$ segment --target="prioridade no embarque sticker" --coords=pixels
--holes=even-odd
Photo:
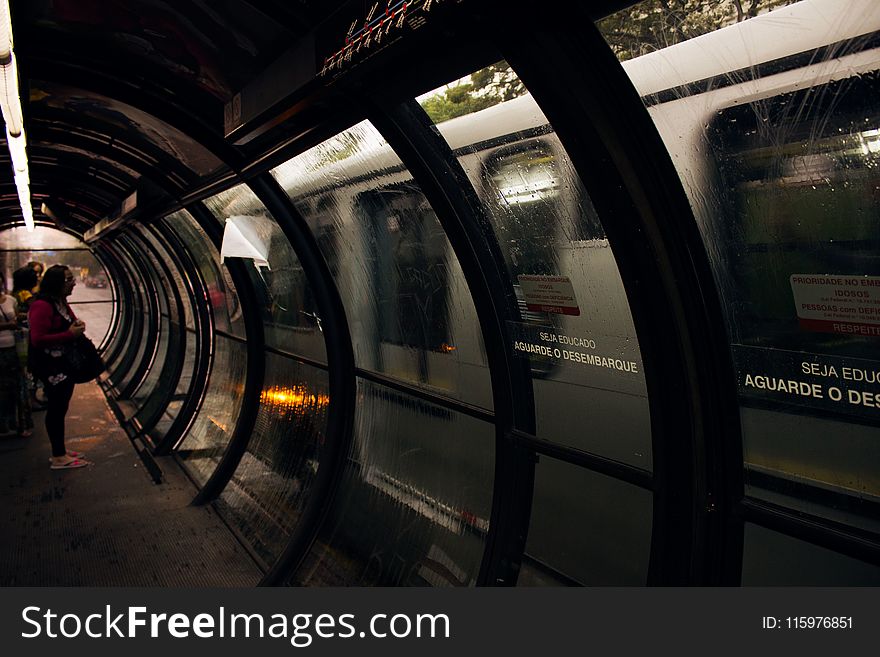
[[[880,337],[880,277],[871,276],[803,274],[794,274],[789,277],[797,314],[801,328],[809,331]]]
[[[517,275],[517,281],[521,287],[528,310],[536,312],[543,312],[575,316],[581,315],[575,294],[574,287],[570,279],[564,276],[530,275]]]

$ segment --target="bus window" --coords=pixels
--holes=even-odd
[[[425,351],[446,351],[449,347],[447,312],[448,273],[446,263],[448,243],[435,214],[419,190],[410,185],[402,185],[366,192],[358,197],[357,206],[369,230],[368,242],[377,299],[374,306],[379,341]]]

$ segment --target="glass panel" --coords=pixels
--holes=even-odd
[[[794,507],[813,516],[818,516],[847,525],[855,525],[880,534],[880,517],[877,498],[873,491],[880,490],[880,469],[876,466],[880,459],[880,442],[875,427],[851,424],[845,432],[840,432],[838,421],[761,409],[741,408],[741,416],[744,438],[744,451],[748,460],[745,478],[746,493],[781,506]],[[841,490],[853,491],[850,497],[840,497]],[[779,472],[790,473],[781,479]]]
[[[0,232],[0,250],[15,249],[22,249],[38,251],[51,251],[59,249],[79,249],[85,246],[81,240],[70,234],[51,228],[37,226],[33,232],[29,232],[23,227],[17,227],[6,230]]]
[[[110,339],[104,353],[105,362],[108,372],[112,372],[117,365],[124,352],[123,346],[131,339],[134,318],[137,308],[135,303],[117,303],[118,316],[116,329]],[[112,256],[117,277],[115,284],[121,298],[135,298],[135,293],[131,291],[133,286],[127,258],[115,244],[108,244],[103,247]]]
[[[460,116],[437,126],[455,153],[486,207],[497,240],[519,305],[519,316],[511,318],[512,351],[531,365],[539,437],[648,469],[652,467],[650,421],[642,362],[627,299],[610,245],[588,195],[549,123],[520,80],[503,61],[422,97],[422,106],[435,117]]]
[[[177,346],[178,341],[170,336],[172,326],[167,317],[163,316],[158,321],[157,343],[154,347],[155,351],[149,356],[151,361],[150,368],[144,380],[131,397],[139,405],[143,404],[148,396],[150,396],[159,382],[161,372],[166,375],[162,377],[166,384],[174,383],[167,378],[174,367],[165,367],[172,364],[168,361],[178,358],[178,354],[168,351],[171,343]],[[173,358],[169,358],[169,353],[173,354]]]
[[[233,221],[244,225],[248,232],[254,234],[265,249],[267,266],[254,265],[258,276],[252,277],[263,313],[266,344],[323,363],[327,361],[322,329],[313,294],[297,256],[281,229],[260,201],[247,186],[241,185],[204,201],[219,220],[226,222]]]
[[[494,426],[359,379],[354,443],[342,481],[323,532],[294,578],[296,584],[314,586],[472,586],[480,566],[491,508],[495,437]]]
[[[150,367],[142,383],[132,395],[131,398],[138,407],[143,406],[149,397],[158,392],[159,396],[163,396],[162,390],[156,391],[160,381],[167,385],[174,383],[173,374],[176,370],[176,364],[179,357],[179,351],[180,346],[179,333],[172,335],[172,331],[179,332],[179,325],[174,325],[169,322],[166,317],[162,317],[159,322],[159,330],[157,338],[157,343]]]
[[[124,238],[120,237],[115,243],[117,247],[116,253],[125,269],[129,285],[129,297],[123,301],[131,322],[122,333],[124,341],[116,359],[107,363],[107,369],[112,383],[118,387],[118,382],[124,377],[129,374],[139,351],[145,348],[146,344],[144,337],[146,322],[146,316],[145,309],[147,305],[144,286],[140,279],[141,273],[132,258],[129,248],[125,243]]]
[[[86,323],[86,334],[97,346],[101,343],[111,322],[113,310],[113,295],[107,272],[84,243],[69,235],[53,229],[35,229],[35,233],[28,233],[22,229],[12,229],[0,233],[0,272],[7,284],[9,291],[13,289],[13,272],[31,262],[38,262],[43,270],[54,264],[62,264],[69,267],[77,278],[77,284],[68,300],[73,306],[77,317]],[[2,248],[28,248],[23,251],[3,251]],[[35,246],[52,245],[52,250],[40,250]],[[27,235],[36,235],[33,244],[28,240]],[[75,250],[57,250],[64,248]]]
[[[541,455],[536,469],[534,498],[525,556],[518,582],[519,586],[541,586],[567,584],[594,585],[627,585],[642,586],[646,583],[651,544],[653,499],[650,491]]]
[[[142,227],[141,232],[142,236],[150,243],[165,265],[162,282],[166,290],[166,294],[169,300],[175,300],[175,289],[180,301],[185,316],[184,321],[187,328],[194,328],[193,310],[188,286],[184,278],[184,273],[180,271],[178,258],[171,255],[168,250],[168,243],[164,237],[157,234],[154,227]],[[172,321],[180,323],[176,301],[169,306],[169,311]]]
[[[166,221],[176,235],[186,246],[201,274],[206,290],[207,297],[212,309],[216,329],[244,338],[245,332],[238,295],[225,267],[220,264],[219,253],[208,237],[189,212],[182,210],[166,217]]]
[[[160,333],[160,341],[156,359],[145,380],[132,398],[141,406],[134,418],[149,431],[161,414],[165,404],[169,397],[169,385],[177,380],[177,376],[184,372],[179,368],[193,365],[192,358],[186,349],[183,341],[187,335],[179,324],[170,323],[165,334]],[[192,371],[187,377],[187,382],[191,380]],[[181,354],[185,358],[181,364]]]
[[[782,6],[793,4],[800,0],[752,0],[748,3],[737,0],[689,0],[685,2],[670,3],[666,0],[645,0],[597,22],[599,28],[618,58],[625,60],[654,52],[757,16]],[[695,67],[706,66],[706,62],[694,61]]]
[[[301,513],[309,499],[321,460],[320,450],[324,442],[329,383],[327,372],[272,354],[266,354],[266,377],[256,424],[246,452],[230,483],[224,490],[220,498],[228,518],[266,563],[271,563],[279,556],[299,521]]]
[[[491,390],[481,335],[472,300],[457,260],[435,214],[420,189],[370,122],[363,122],[287,162],[272,172],[312,229],[337,284],[350,324],[357,367],[390,376],[491,409]]]
[[[190,389],[196,365],[197,337],[194,331],[186,331],[184,338],[185,349],[184,356],[184,361],[178,383],[173,395],[168,402],[167,407],[163,409],[157,409],[156,413],[162,410],[150,433],[156,443],[161,440],[167,433],[177,418],[190,393]],[[150,403],[141,410],[144,415],[152,412]],[[145,418],[140,423],[145,426],[150,426]]]
[[[112,317],[114,306],[114,302],[106,301],[108,302],[81,303],[72,307],[78,318],[84,322],[86,326],[86,335],[96,346],[100,346],[106,335],[112,321]]]
[[[180,458],[184,460],[197,481],[203,484],[214,470],[225,450],[234,430],[240,411],[247,361],[246,344],[217,335],[215,339],[214,357],[205,397],[196,417],[178,451]]]
[[[163,429],[157,432],[152,428],[164,412],[172,414],[172,420],[176,413],[174,409],[164,407],[169,401],[178,409],[188,391],[194,365],[195,342],[191,340],[188,346],[185,341],[188,335],[180,324],[179,309],[183,307],[187,323],[193,323],[190,295],[176,265],[177,261],[170,256],[163,241],[150,228],[141,226],[139,230],[142,238],[153,247],[145,251],[155,271],[160,272],[160,278],[164,294],[160,294],[161,311],[159,340],[154,361],[143,383],[133,395],[133,399],[140,407],[135,416],[140,425],[147,429],[155,440],[161,439],[168,427],[163,424]],[[184,388],[177,383],[174,396],[168,388],[170,384],[178,381],[178,375],[184,379]],[[178,307],[178,298],[182,301]],[[184,357],[181,362],[181,352]]]
[[[875,566],[752,524],[745,523],[742,584],[746,586],[880,586],[880,568]]]
[[[620,55],[649,53],[623,63],[671,155],[703,233],[725,311],[742,410],[744,447],[749,494],[877,532],[876,505],[880,495],[880,361],[876,353],[880,330],[880,273],[877,188],[880,159],[880,60],[873,35],[880,27],[880,4],[872,0],[843,2],[760,3],[769,13],[744,20],[707,21],[720,3],[696,2],[691,21],[704,21],[704,36],[655,51],[659,42],[676,44],[671,14],[654,2],[641,4],[609,19],[606,39]],[[635,14],[646,14],[657,35],[641,46],[622,46],[617,30]]]
[[[141,300],[140,313],[141,331],[134,337],[137,341],[131,344],[132,353],[130,359],[123,362],[113,374],[113,384],[122,391],[130,385],[140,385],[144,372],[140,369],[154,359],[159,344],[155,339],[163,330],[167,331],[167,315],[163,316],[160,309],[166,304],[160,304],[159,299],[164,295],[155,288],[159,285],[160,275],[154,270],[152,260],[144,254],[145,248],[133,235],[117,237],[117,241],[128,249],[131,260],[138,268],[132,271],[138,279],[136,283]]]
[[[57,253],[57,258],[62,264],[66,264],[78,277],[77,284],[67,301],[74,305],[73,310],[86,325],[86,335],[97,345],[101,344],[112,320],[113,304],[113,291],[110,286],[108,273],[90,251],[67,251]]]
[[[57,253],[55,260],[61,264],[67,265],[77,277],[77,284],[68,299],[69,303],[105,302],[114,300],[107,272],[91,252],[87,251],[66,251]]]

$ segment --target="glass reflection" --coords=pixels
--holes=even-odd
[[[231,481],[221,495],[222,506],[230,520],[266,563],[272,563],[279,555],[296,527],[303,509],[310,498],[311,488],[320,466],[326,426],[326,412],[329,401],[327,372],[273,354],[267,354],[267,374],[255,427],[246,452]]]
[[[196,365],[197,337],[193,331],[185,331],[183,340],[184,360],[177,386],[166,407],[155,408],[155,412],[159,414],[150,433],[154,443],[158,444],[168,432],[177,419],[190,392],[190,387],[193,380],[194,369]],[[149,404],[142,409],[142,413],[146,414],[152,412]],[[146,422],[142,420],[141,425],[147,426]],[[151,399],[158,400],[155,396]]]
[[[294,576],[294,584],[314,586],[461,586],[474,584],[482,556],[491,508],[495,431],[493,426],[375,384],[358,381],[358,408],[355,420],[355,438],[341,486],[333,502],[325,532],[317,540],[305,563]]]
[[[519,586],[555,586],[562,585],[645,586],[650,552],[653,496],[651,492],[542,455],[536,468],[534,497],[528,538],[523,565],[518,582]]]
[[[209,199],[204,202],[218,219],[225,222],[227,233],[224,237],[224,248],[228,248],[231,234],[239,248],[230,251],[233,255],[247,257],[257,275],[252,277],[264,320],[265,344],[324,363],[327,359],[321,323],[313,292],[298,258],[285,235],[258,198],[246,185],[240,185]]]
[[[795,510],[877,533],[875,500],[880,493],[880,463],[875,445],[880,437],[874,400],[880,389],[869,373],[880,371],[876,343],[880,330],[880,261],[877,257],[880,154],[880,60],[873,33],[880,24],[880,5],[872,0],[846,2],[764,2],[753,15],[731,13],[731,3],[696,2],[685,36],[704,35],[684,42],[674,31],[675,15],[654,0],[627,9],[598,24],[646,106],[679,174],[703,236],[725,312],[741,408],[747,493]],[[652,27],[651,35],[629,20],[637,14]],[[631,34],[624,45],[620,29]],[[726,11],[723,21],[712,17]]]
[[[365,121],[285,163],[272,172],[312,230],[339,289],[349,320],[357,366],[485,407],[491,407],[491,395],[480,331],[472,301],[456,258],[433,209],[399,159],[372,125]]]
[[[6,282],[7,289],[12,290],[13,282],[13,272],[33,262],[41,264],[43,270],[54,264],[61,264],[69,267],[77,278],[77,283],[69,299],[78,318],[86,323],[86,335],[97,345],[101,344],[110,326],[114,309],[112,289],[109,282],[109,275],[99,261],[83,242],[72,236],[51,228],[39,227],[32,234],[18,228],[0,231],[0,274]]]
[[[194,478],[202,485],[212,473],[226,449],[235,427],[240,411],[247,361],[247,349],[245,344],[217,335],[215,339],[214,358],[204,400],[193,423],[181,444],[178,453],[190,470]]]
[[[870,586],[880,586],[880,570],[876,566],[784,535],[746,522],[744,536],[742,586],[833,586],[837,587]]]
[[[243,320],[237,293],[226,269],[220,262],[219,254],[208,237],[189,212],[182,210],[168,216],[165,220],[177,236],[186,246],[188,251],[200,273],[206,289],[206,296],[213,312],[215,329],[240,337],[245,335]]]
[[[419,102],[438,123],[437,128],[455,153],[484,204],[492,225],[485,238],[498,243],[518,305],[518,315],[509,319],[513,353],[530,362],[538,432],[540,437],[647,469],[652,467],[650,420],[640,352],[625,292],[610,245],[588,195],[553,129],[521,81],[503,61],[423,96]],[[587,432],[572,427],[591,427]]]

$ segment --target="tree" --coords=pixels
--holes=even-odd
[[[598,21],[597,26],[619,59],[624,60],[640,56],[748,19],[800,0],[646,0]],[[468,76],[421,102],[422,106],[436,124],[484,109],[523,95],[527,90],[506,61],[500,61]]]
[[[624,60],[634,58],[722,28],[786,5],[792,4],[799,0],[646,0],[638,4],[611,15],[597,22],[597,26],[619,59]]]
[[[515,98],[526,93],[525,87],[511,67],[504,61],[500,61],[470,75],[449,86],[445,90],[422,101],[422,106],[435,123],[440,123],[456,117],[472,113]]]

